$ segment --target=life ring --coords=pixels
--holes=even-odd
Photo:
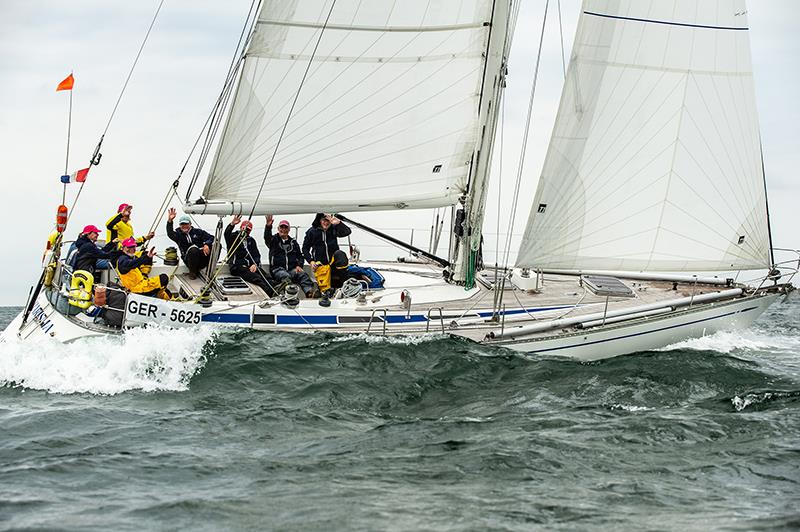
[[[87,309],[91,304],[92,287],[94,282],[94,278],[92,273],[84,270],[77,270],[72,273],[72,278],[68,297],[70,305],[83,309]]]

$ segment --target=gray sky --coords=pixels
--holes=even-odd
[[[0,227],[5,228],[6,250],[0,272],[0,305],[23,305],[30,285],[38,278],[39,261],[61,197],[59,177],[63,173],[68,93],[53,90],[72,69],[76,78],[69,173],[86,166],[159,0],[128,2],[101,0],[0,0],[0,150],[4,203],[0,213]],[[93,168],[68,232],[71,238],[87,223],[102,226],[122,201],[135,205],[133,221],[138,234],[146,232],[160,202],[178,172],[218,93],[250,1],[167,0],[105,141],[101,166]],[[794,0],[751,0],[748,15],[775,246],[800,248],[799,128],[800,38],[794,26],[800,12],[800,4]],[[501,198],[501,232],[505,232],[513,182],[517,162],[544,2],[526,0],[519,21],[510,65]],[[514,233],[522,232],[551,131],[563,78],[556,12],[550,12],[520,206]],[[367,213],[354,217],[408,239],[412,227],[416,228],[415,243],[427,246],[431,212],[395,214]],[[492,262],[498,209],[498,173],[494,173],[486,218],[487,260]],[[562,0],[565,46],[571,47],[580,3],[576,0]],[[365,258],[390,258],[400,254],[364,236],[356,236]],[[307,224],[311,217],[292,216],[292,222]],[[78,185],[70,184],[67,198],[73,197]],[[205,228],[212,231],[215,221],[208,217]],[[161,236],[156,242],[162,249],[167,241]],[[257,231],[264,224],[256,219]]]

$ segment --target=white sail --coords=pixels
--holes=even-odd
[[[770,264],[769,236],[759,134],[751,67],[746,10],[743,0],[692,1],[686,0],[585,0],[555,126],[517,261],[518,266],[557,269],[688,271],[764,268]]]
[[[489,0],[404,0],[400,2],[337,0],[325,26],[332,0],[265,0],[252,36],[235,96],[203,194],[206,205],[187,206],[187,211],[223,213],[255,208],[255,213],[370,210],[435,207],[453,204],[466,187],[471,160],[479,137],[479,106],[493,2]],[[262,193],[258,192],[288,116],[288,124],[268,173]],[[289,118],[290,109],[299,87],[299,98]],[[313,53],[313,59],[305,81],[300,84]]]

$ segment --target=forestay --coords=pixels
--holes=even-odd
[[[255,208],[255,213],[372,210],[452,205],[465,188],[478,133],[478,109],[492,10],[491,0],[404,0],[400,2],[336,0],[328,25],[323,28],[332,0],[266,0],[258,17],[229,116],[203,194],[206,205],[187,206],[187,211],[224,213],[240,210],[250,212],[299,87],[299,97]],[[302,88],[301,81],[309,60],[313,60]]]
[[[766,201],[749,46],[746,10],[743,0],[693,1],[585,0],[555,126],[518,259],[518,266],[569,269],[689,271],[767,268],[770,259]]]

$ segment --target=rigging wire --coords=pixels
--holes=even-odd
[[[191,180],[186,195],[187,202],[199,177],[200,172],[208,154],[213,137],[210,125],[218,118],[218,112],[221,122],[221,110],[225,107],[230,96],[234,78],[244,58],[247,46],[252,36],[254,27],[261,2],[260,0],[252,0],[251,4],[230,63],[222,89],[195,141],[175,182],[179,181],[205,132],[206,136],[203,147],[202,153],[198,161],[197,167]]]
[[[498,187],[497,210],[497,234],[495,242],[495,273],[493,290],[497,291],[499,287],[500,237],[499,233],[501,225],[502,199],[502,185],[503,165],[504,143],[504,132],[507,124],[505,118],[506,102],[506,98],[502,98],[500,110],[499,147],[498,180],[497,178]],[[498,298],[497,292],[496,291],[492,307],[497,310]]]
[[[517,174],[513,196],[513,202],[510,214],[504,252],[504,263],[508,265],[508,258],[510,253],[511,241],[519,200],[519,196],[526,153],[528,142],[532,117],[534,99],[536,90],[546,25],[549,0],[547,0],[545,6],[533,78],[522,143],[517,170]],[[501,292],[496,308],[499,309],[502,304],[503,292]]]
[[[272,165],[288,125],[311,66],[315,57],[321,41],[331,17],[334,8],[337,0],[333,0],[329,11],[325,21],[320,30],[319,36],[308,62],[285,121],[271,158],[266,170],[248,218],[252,218],[257,204],[266,182]]]
[[[107,132],[112,122],[116,112],[137,64],[148,39],[165,0],[161,0],[146,33],[144,38],[136,55],[133,63],[126,78],[122,88],[101,136],[101,140]]]
[[[566,72],[565,51],[563,35],[562,13],[561,6],[561,0],[557,0],[557,9],[558,17],[559,31],[561,50],[562,67],[563,71],[564,78],[566,78]]]
[[[327,142],[341,131],[350,131],[352,126],[373,116],[372,112],[362,112],[362,106],[372,97],[368,94],[358,101],[354,101],[349,107],[323,121],[315,114],[310,116],[300,123],[293,122],[294,129],[287,131],[287,138],[305,126],[313,122],[315,130],[320,138]],[[253,148],[253,152],[263,149],[256,157],[239,161],[230,168],[231,173],[236,174],[244,164],[257,164],[268,159],[270,150],[274,149],[269,142],[281,131],[279,126],[256,145]],[[367,83],[369,79],[417,39],[414,37],[390,57],[378,68],[354,82],[350,88],[340,94],[332,103],[342,100],[352,92]],[[402,78],[418,69],[420,63],[416,62],[377,88],[373,94],[389,89]],[[276,157],[275,162],[279,163],[309,147],[317,148],[319,141],[312,139],[293,151],[282,153],[280,157]],[[335,77],[304,103],[300,111],[307,109],[308,104],[325,94],[327,89],[335,81]],[[412,85],[408,87],[406,94],[413,94],[416,88],[430,82],[429,76],[422,76]],[[404,109],[385,120],[390,120],[412,112],[415,108],[424,104],[424,100]],[[440,92],[446,91],[469,77],[469,72],[447,86],[443,87]],[[273,115],[279,115],[289,104],[288,100],[278,106]],[[428,55],[452,38],[446,37],[425,54]],[[284,167],[294,162],[302,161],[302,158],[295,158],[275,168]],[[377,126],[373,125],[350,136],[352,138]],[[441,67],[443,68],[455,61],[456,57],[452,57]],[[245,130],[244,134],[250,134],[255,121]],[[337,129],[325,130],[328,125],[335,125]],[[361,57],[366,53],[365,49],[356,59]],[[324,147],[328,148],[339,144],[334,144]],[[349,122],[341,122],[343,117]],[[357,111],[358,116],[351,118]],[[294,118],[301,116],[299,112]],[[276,87],[281,86],[282,80]]]
[[[277,142],[271,159],[261,183],[258,193],[255,198],[253,205],[248,218],[252,218],[258,201],[269,174],[270,168],[273,162],[279,146],[289,122],[312,63],[316,55],[322,37],[328,24],[337,0],[333,0],[332,4],[325,21],[322,27],[318,38],[295,95],[295,97],[286,119],[280,136]],[[219,265],[200,292],[200,297],[206,294],[226,263],[247,238],[240,234],[231,248],[227,250],[226,257]],[[260,276],[264,277],[263,271]]]
[[[256,6],[260,6],[260,0],[252,0],[247,16],[244,23],[226,75],[225,81],[218,97],[211,110],[174,182],[170,186],[160,207],[150,227],[150,231],[154,231],[166,212],[173,195],[180,201],[177,191],[181,178],[205,132],[206,138],[204,145],[204,152],[198,162],[198,166],[188,188],[186,196],[187,202],[199,175],[200,169],[208,151],[205,147],[211,144],[209,137],[212,130],[209,126],[215,119],[218,113],[225,105],[230,94],[233,80],[244,57],[244,52],[252,34],[252,28],[257,17],[252,16],[259,11]],[[192,218],[197,226],[196,220]]]
[[[140,46],[120,92],[107,122],[92,156],[90,160],[89,167],[98,165],[102,156],[100,151],[105,135],[108,131],[124,94],[144,48],[148,40],[165,0],[161,0],[151,21],[144,38]],[[68,212],[67,224],[77,204],[86,182],[84,179]]]

